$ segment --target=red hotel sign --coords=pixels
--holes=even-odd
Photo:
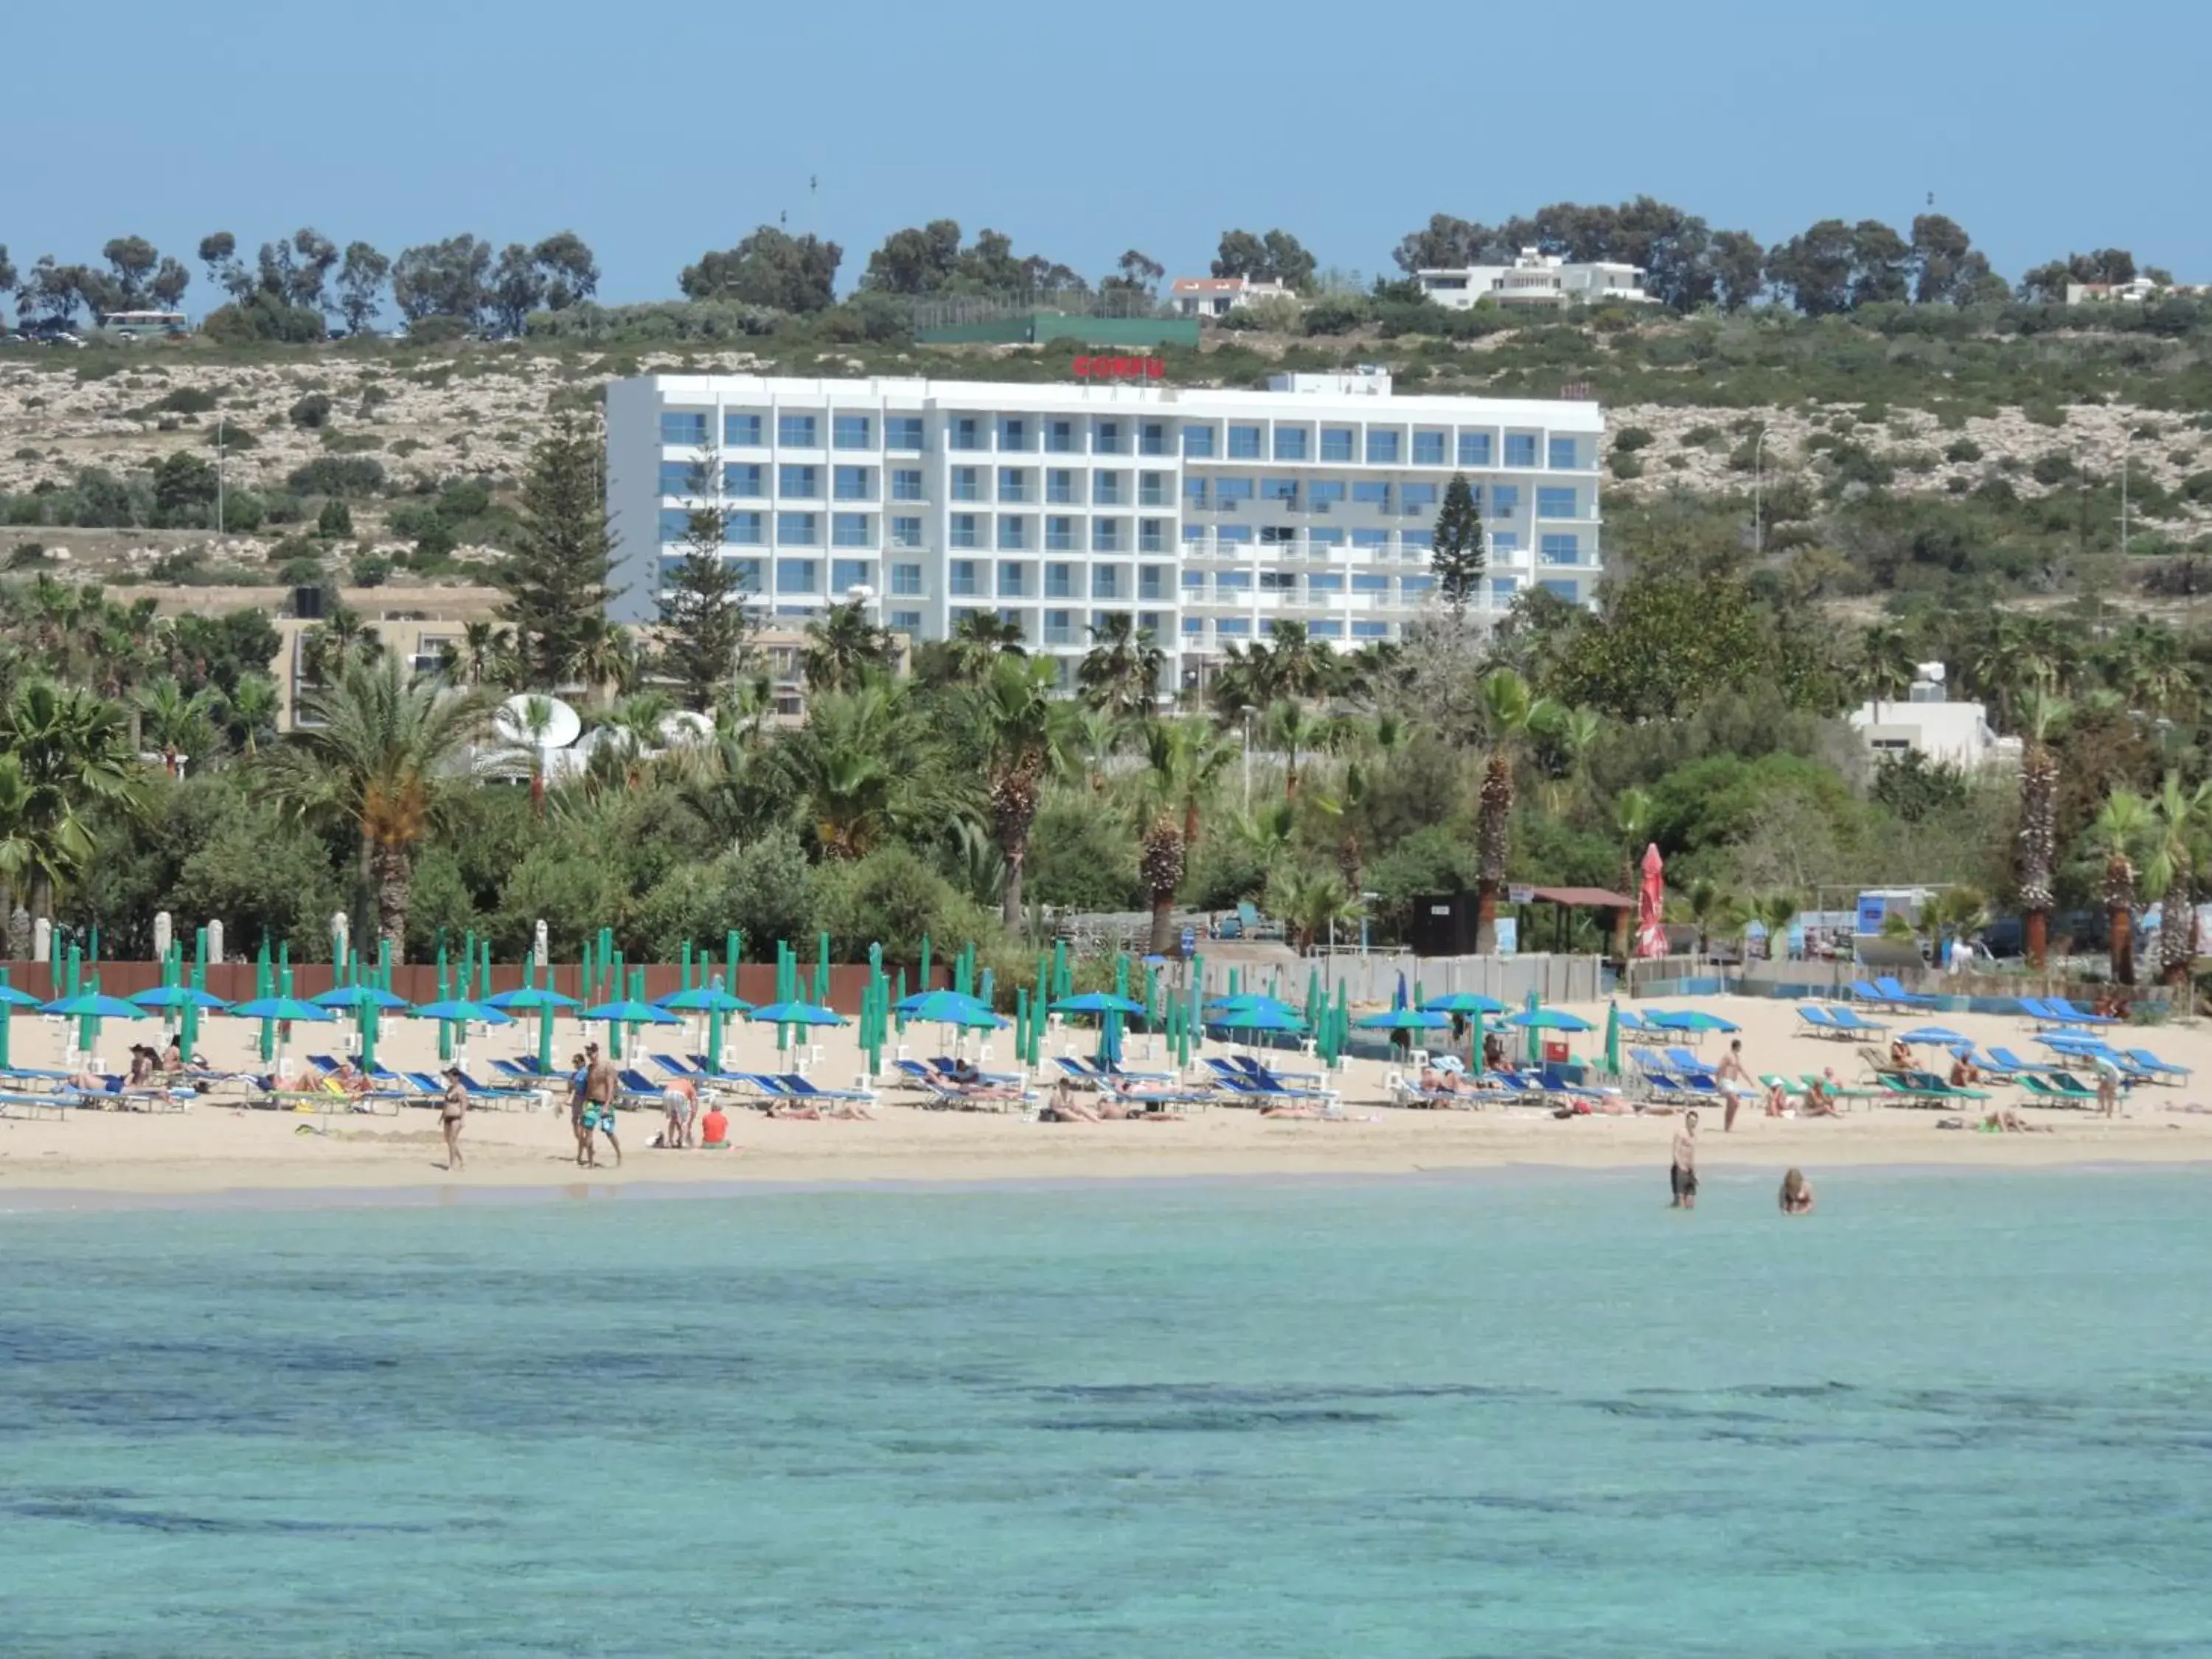
[[[1157,357],[1100,356],[1077,356],[1073,362],[1073,374],[1079,378],[1109,379],[1162,379],[1164,374],[1164,361]]]

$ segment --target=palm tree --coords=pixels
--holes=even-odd
[[[1929,959],[1940,969],[1944,962],[1947,939],[1964,938],[1982,929],[1990,920],[1986,901],[1979,890],[1966,885],[1945,889],[1931,896],[1922,906],[1919,923],[1926,933]]]
[[[630,630],[596,616],[587,619],[580,632],[571,668],[580,686],[607,701],[633,690],[642,682],[643,670],[635,638]]]
[[[1604,732],[1604,718],[1595,710],[1584,706],[1563,710],[1558,714],[1554,736],[1566,757],[1569,769],[1566,777],[1547,784],[1547,807],[1555,817],[1563,813],[1570,799],[1578,794],[1587,783],[1589,757]]]
[[[1745,911],[1734,894],[1712,880],[1701,878],[1692,882],[1682,901],[1675,907],[1678,916],[1693,924],[1697,930],[1697,951],[1700,959],[1707,955],[1711,933],[1724,933],[1741,926]]]
[[[1071,728],[1062,740],[1065,749],[1082,757],[1084,775],[1093,795],[1103,793],[1111,762],[1126,745],[1131,732],[1127,722],[1109,708],[1066,704],[1074,711],[1066,717]]]
[[[1295,799],[1298,792],[1300,757],[1304,750],[1321,749],[1331,736],[1329,723],[1318,717],[1295,698],[1286,697],[1272,705],[1264,714],[1262,730],[1267,742],[1287,753],[1285,787],[1285,797]]]
[[[982,680],[1000,655],[1024,655],[1024,635],[1018,623],[1002,619],[992,612],[977,610],[966,612],[956,623],[946,640],[946,656],[955,680],[973,684]]]
[[[1089,628],[1092,646],[1078,667],[1077,682],[1082,699],[1091,707],[1105,710],[1121,719],[1133,720],[1152,713],[1166,658],[1150,629],[1138,629],[1132,614],[1118,611],[1107,613],[1103,623]]]
[[[1771,961],[1779,960],[1790,925],[1798,913],[1800,904],[1796,896],[1787,892],[1778,892],[1765,896],[1754,901],[1748,908],[1748,914],[1765,929],[1767,958]]]
[[[1334,923],[1357,921],[1360,908],[1359,900],[1337,872],[1317,870],[1297,864],[1286,864],[1270,879],[1268,908],[1287,925],[1294,946],[1302,951],[1312,950]]]
[[[503,682],[514,653],[514,636],[512,629],[500,628],[491,622],[479,620],[465,623],[456,678],[470,685]]]
[[[1875,720],[1880,720],[1881,702],[1902,697],[1909,690],[1917,672],[1913,653],[1902,629],[1886,624],[1869,629],[1861,642],[1858,679],[1874,707]]]
[[[2193,897],[2196,842],[2212,811],[2212,782],[2184,787],[2176,773],[2166,773],[2155,801],[2155,842],[2144,873],[2145,888],[2160,899],[2160,957],[2162,978],[2171,986],[2186,984],[2195,953]]]
[[[594,722],[611,733],[623,762],[624,787],[634,790],[642,781],[645,754],[662,747],[663,725],[678,707],[673,698],[662,691],[650,690],[635,693],[599,715]]]
[[[221,700],[221,720],[229,741],[246,758],[255,758],[263,738],[275,735],[280,708],[280,698],[276,684],[264,675],[249,673],[240,676],[233,690]]]
[[[1002,921],[1010,930],[1019,927],[1023,915],[1023,883],[1031,828],[1036,815],[1041,781],[1059,764],[1052,696],[1058,676],[1050,660],[1033,660],[1011,654],[995,657],[973,696],[972,714],[981,737],[988,786],[988,811],[992,836],[1006,867],[1001,897]]]
[[[2132,929],[2133,909],[2136,896],[2137,857],[2153,842],[2159,819],[2149,801],[2132,792],[2120,788],[2109,796],[2088,830],[2091,849],[2104,854],[2103,894],[2110,921],[2112,972],[2116,983],[2135,984]]]
[[[1640,859],[1649,840],[1654,810],[1652,797],[1643,788],[1632,787],[1622,790],[1613,802],[1613,828],[1624,854],[1620,893],[1632,899],[1637,896],[1642,879]],[[1632,908],[1620,910],[1616,925],[1616,953],[1625,963],[1631,952],[1635,910]]]
[[[921,817],[912,717],[904,687],[875,678],[850,691],[823,691],[810,697],[807,726],[773,751],[790,786],[805,801],[823,856],[832,860],[856,860],[896,833],[901,825]]]
[[[867,679],[889,667],[894,648],[892,635],[869,622],[860,602],[832,605],[819,620],[809,623],[801,662],[802,675],[810,691],[855,692]]]
[[[1141,866],[1153,914],[1150,951],[1164,954],[1173,943],[1173,908],[1190,853],[1199,840],[1203,807],[1235,751],[1222,741],[1209,721],[1194,718],[1149,725],[1145,733],[1148,767],[1144,792],[1145,826]]]
[[[273,759],[276,792],[296,812],[349,823],[359,834],[374,897],[376,933],[389,943],[395,959],[403,959],[415,851],[425,837],[439,794],[467,748],[489,734],[493,699],[482,687],[454,694],[431,682],[410,680],[398,656],[387,653],[370,663],[349,663],[334,685],[309,694],[309,712],[317,724],[301,729]]]
[[[2030,964],[2039,971],[2047,963],[2049,916],[2054,902],[2052,882],[2057,846],[2057,822],[2059,767],[2047,741],[2066,715],[2067,704],[2054,696],[2037,692],[2027,699],[2024,710],[2027,741],[2021,767],[2018,855],[2019,895],[2024,919],[2025,947]]]
[[[126,720],[121,708],[79,688],[60,688],[50,681],[34,679],[17,687],[0,720],[0,751],[13,751],[23,782],[27,832],[39,839],[45,851],[35,863],[29,908],[33,916],[52,916],[54,895],[80,872],[92,853],[92,838],[83,814],[94,803],[105,802],[136,813],[144,799],[136,758],[129,745]]]
[[[1496,913],[1508,865],[1510,826],[1515,792],[1515,769],[1519,750],[1531,734],[1547,729],[1556,718],[1556,706],[1533,695],[1525,679],[1510,669],[1499,669],[1485,677],[1479,687],[1492,747],[1480,792],[1478,830],[1478,951],[1486,954],[1495,948]]]

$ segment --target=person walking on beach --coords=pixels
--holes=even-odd
[[[585,1054],[572,1054],[569,1079],[569,1103],[572,1133],[575,1141],[575,1162],[580,1167],[586,1165],[591,1144],[592,1133],[585,1124],[589,1071]]]
[[[2097,1054],[2094,1060],[2097,1079],[2097,1094],[2102,1115],[2109,1119],[2118,1115],[2122,1073],[2117,1064],[2105,1054]]]
[[[1731,1041],[1729,1052],[1717,1069],[1716,1081],[1727,1095],[1724,1109],[1723,1132],[1730,1132],[1744,1097],[1754,1091],[1756,1086],[1744,1063],[1741,1053],[1742,1044],[1740,1038]]]
[[[1791,1168],[1785,1175],[1781,1186],[1778,1202],[1781,1213],[1789,1216],[1810,1214],[1814,1211],[1815,1200],[1813,1188],[1800,1169]]]
[[[459,1142],[467,1108],[467,1093],[458,1066],[449,1066],[445,1073],[446,1085],[441,1105],[441,1123],[448,1157],[447,1168],[449,1171],[458,1171],[465,1165]]]
[[[1699,1115],[1692,1109],[1685,1115],[1682,1127],[1673,1138],[1670,1171],[1671,1207],[1694,1211],[1698,1188],[1696,1161],[1696,1136]]]

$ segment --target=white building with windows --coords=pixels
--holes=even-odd
[[[1297,619],[1318,639],[1345,649],[1397,637],[1432,599],[1431,531],[1449,479],[1463,471],[1477,492],[1488,533],[1488,566],[1474,613],[1494,619],[1531,586],[1587,603],[1600,574],[1599,407],[1592,403],[1394,395],[1385,372],[1277,375],[1269,391],[1176,387],[1156,380],[1063,385],[663,375],[615,382],[607,391],[609,508],[619,555],[615,620],[650,621],[705,483],[725,520],[724,556],[742,564],[763,616],[793,625],[863,589],[879,623],[918,641],[943,640],[966,611],[988,611],[1018,625],[1030,651],[1056,659],[1066,679],[1106,614],[1127,612],[1168,653],[1165,693],[1200,683],[1227,647],[1267,638],[1276,619]]]
[[[1170,303],[1181,316],[1218,318],[1264,300],[1297,301],[1298,295],[1280,282],[1237,277],[1177,277],[1170,288]]]
[[[1486,298],[1506,307],[1561,307],[1569,304],[1649,303],[1651,296],[1641,288],[1642,270],[1629,264],[1604,262],[1573,264],[1525,248],[1511,265],[1419,270],[1416,280],[1431,300],[1447,309],[1469,310]]]

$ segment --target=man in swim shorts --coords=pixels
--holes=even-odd
[[[664,1090],[662,1100],[666,1120],[663,1143],[670,1148],[680,1148],[690,1145],[692,1121],[697,1108],[696,1085],[687,1077],[670,1079]]]
[[[1699,1115],[1693,1110],[1688,1112],[1673,1139],[1670,1172],[1671,1207],[1689,1210],[1695,1209],[1698,1184],[1696,1164],[1696,1135]]]

